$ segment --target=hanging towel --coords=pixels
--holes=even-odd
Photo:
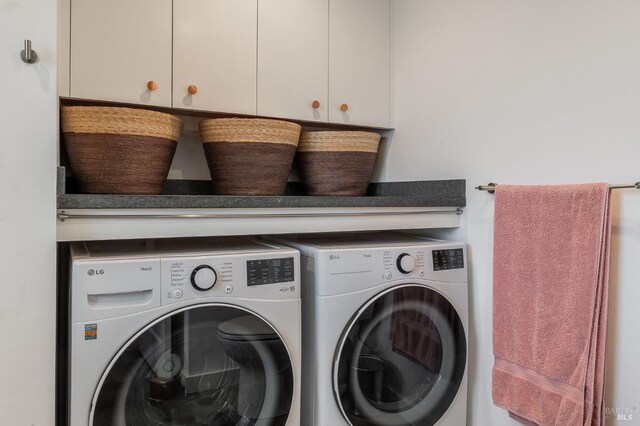
[[[494,357],[492,392],[494,404],[507,410],[521,423],[542,425],[593,426],[604,425],[603,406],[605,340],[607,309],[610,226],[609,203],[609,186],[605,184],[558,186],[516,186],[500,185],[496,187],[494,230],[493,341]]]

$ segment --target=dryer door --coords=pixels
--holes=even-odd
[[[463,324],[452,304],[441,294],[431,288],[420,285],[404,285],[389,289],[370,300],[352,319],[343,334],[336,353],[333,376],[335,397],[345,418],[353,426],[433,426],[443,415],[454,399],[463,379],[466,362],[467,350]]]
[[[140,332],[118,353],[105,372],[94,397],[89,423],[94,426],[209,425],[216,426],[257,425],[281,426],[286,424],[293,397],[293,377],[292,362],[284,343],[276,331],[262,318],[246,310],[227,305],[207,304],[180,310],[163,317]]]

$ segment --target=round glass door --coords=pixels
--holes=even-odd
[[[462,321],[451,303],[438,292],[420,285],[407,285],[391,289],[378,295],[367,303],[353,318],[345,331],[337,350],[334,371],[334,390],[337,401],[344,416],[352,426],[433,426],[442,416],[454,400],[463,378],[467,354],[466,341]]]
[[[107,370],[94,399],[92,417],[94,426],[150,426],[154,425],[243,426],[263,425],[268,426],[284,426],[287,420],[293,397],[293,375],[291,359],[284,344],[274,329],[261,318],[245,310],[226,305],[206,305],[175,312],[156,322],[139,334],[123,348]]]

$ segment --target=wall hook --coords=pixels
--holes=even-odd
[[[24,48],[20,53],[21,58],[23,62],[30,64],[32,64],[36,62],[38,58],[38,56],[36,52],[31,48],[31,40],[25,40],[24,43]]]

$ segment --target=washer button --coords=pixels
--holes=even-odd
[[[386,278],[384,279],[390,280],[392,277],[392,273],[390,272],[386,272],[384,276]]]
[[[225,286],[224,290],[226,294],[229,294],[233,292],[233,287],[230,285],[226,285],[228,286]]]
[[[424,274],[424,270],[420,270],[419,272],[419,276],[422,277],[424,277],[425,273]]]
[[[179,289],[175,289],[173,292],[173,295],[175,299],[180,299],[183,295],[183,290]]]
[[[192,271],[191,278],[191,282],[194,288],[199,291],[207,291],[214,287],[216,283],[217,279],[217,275],[215,270],[209,265],[204,264],[197,267]]]
[[[397,261],[397,267],[400,272],[404,274],[409,274],[414,270],[415,266],[415,260],[413,256],[407,253],[403,253],[398,256]]]

